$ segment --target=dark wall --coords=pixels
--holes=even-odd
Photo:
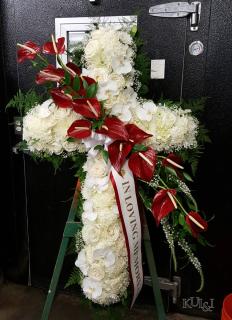
[[[202,205],[209,214],[215,215],[215,219],[210,224],[209,238],[215,245],[215,249],[207,251],[205,261],[207,269],[206,272],[208,290],[212,296],[220,297],[220,299],[232,291],[232,275],[231,277],[232,263],[231,247],[232,239],[232,216],[231,179],[231,172],[230,168],[231,164],[232,132],[232,44],[231,40],[232,28],[232,6],[231,1],[228,0],[224,1],[212,1],[209,39],[208,42],[208,52],[205,76],[205,94],[208,98],[207,111],[206,109],[205,121],[211,135],[212,143],[207,149],[205,154],[202,159],[200,169],[198,173],[199,181],[198,187]]]
[[[170,1],[102,0],[100,5],[93,6],[86,0],[77,1],[13,0],[1,0],[1,7],[4,57],[5,65],[4,69],[6,80],[6,99],[10,98],[19,87],[23,90],[30,88],[33,84],[34,75],[28,64],[16,65],[16,43],[32,40],[38,43],[44,43],[54,31],[54,23],[55,17],[116,15],[139,14],[138,27],[145,44],[144,49],[148,54],[150,58],[166,58],[166,76],[165,80],[151,82],[151,93],[154,98],[162,93],[169,98],[178,100],[181,92],[182,69],[184,61],[183,82],[183,94],[185,98],[192,97],[207,96],[208,100],[205,121],[210,131],[212,144],[208,146],[201,160],[196,185],[196,194],[205,213],[217,216],[210,224],[208,238],[217,246],[212,249],[202,249],[201,255],[205,266],[206,282],[205,296],[211,298],[217,298],[219,302],[227,292],[232,291],[232,278],[230,274],[232,269],[232,259],[230,253],[232,216],[231,211],[231,189],[229,176],[230,170],[230,153],[232,133],[232,111],[231,107],[232,91],[232,45],[231,2],[227,0],[202,0],[202,14],[199,32],[193,33],[189,31],[189,22],[184,19],[161,19],[148,16],[149,7],[156,4],[164,3]],[[54,178],[52,170],[48,165],[44,164],[35,165],[29,158],[23,158],[19,155],[10,155],[6,153],[7,159],[13,157],[12,173],[16,198],[20,204],[16,210],[11,208],[9,214],[17,216],[21,223],[20,235],[25,231],[23,226],[26,220],[25,209],[26,203],[29,217],[29,226],[32,267],[32,275],[38,274],[47,277],[51,273],[70,202],[66,202],[73,192],[74,181],[71,172],[66,168]],[[202,56],[194,57],[188,53],[188,45],[195,40],[201,40],[206,48]],[[193,284],[189,279],[193,275],[189,272],[184,276],[185,292],[186,296],[193,294]],[[14,144],[15,137],[10,129],[10,145]],[[25,198],[25,182],[27,189],[27,202],[21,200]],[[20,177],[19,172],[25,172],[25,178]]]

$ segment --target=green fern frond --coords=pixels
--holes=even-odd
[[[71,274],[70,275],[68,280],[65,286],[65,288],[75,285],[80,285],[83,279],[83,275],[79,269],[80,268],[75,267],[74,268]]]
[[[41,100],[42,100],[40,96],[38,95],[34,89],[32,89],[25,93],[24,93],[20,90],[18,91],[14,97],[10,100],[6,106],[6,109],[11,108],[16,108],[20,114],[22,116],[26,114],[29,110],[42,102]]]

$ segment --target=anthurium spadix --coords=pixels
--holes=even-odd
[[[48,66],[39,72],[36,77],[36,80],[35,80],[37,84],[42,84],[48,81],[56,82],[60,82],[63,78],[64,80],[65,72],[62,68],[56,68],[52,65],[48,65]]]
[[[116,117],[107,117],[104,122],[100,129],[99,129],[95,132],[99,133],[104,134],[111,138],[115,140],[126,141],[128,141],[129,137],[125,124],[119,119]]]
[[[141,151],[133,153],[132,154],[129,159],[128,163],[129,167],[133,173],[136,177],[146,181],[150,181],[152,178],[154,173],[157,160],[156,154],[154,150],[153,149],[149,147],[146,151]]]
[[[126,160],[127,157],[132,149],[132,144],[124,141],[115,141],[109,145],[108,148],[109,158],[112,165],[117,172],[120,172],[121,169]]]
[[[74,101],[73,102],[73,108],[75,112],[87,118],[93,119],[97,119],[100,117],[101,113],[101,106],[99,101],[95,98],[87,98],[83,99],[77,99]]]
[[[58,107],[65,108],[71,108],[73,104],[72,96],[70,96],[64,93],[64,91],[60,88],[55,88],[51,90],[50,89],[50,93],[52,97],[54,102]]]
[[[182,162],[181,158],[173,153],[169,153],[167,157],[162,161],[163,166],[167,166],[171,167],[175,170],[180,169],[184,169],[183,165],[182,167]]]
[[[78,139],[83,139],[89,137],[91,134],[91,126],[92,126],[91,122],[87,120],[81,119],[82,120],[78,120],[74,121],[70,127],[67,132],[69,137],[75,138]]]
[[[198,238],[200,233],[206,231],[207,231],[208,225],[208,223],[196,212],[192,211],[187,214],[185,219],[186,221],[186,222],[190,228],[191,232],[193,236],[193,237]]]

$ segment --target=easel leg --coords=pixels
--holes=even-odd
[[[43,311],[42,315],[41,320],[48,320],[48,319],[56,290],[59,279],[63,264],[67,248],[69,241],[70,238],[74,236],[78,229],[78,223],[74,222],[77,205],[78,197],[80,189],[80,184],[78,181],[76,188],[69,214],[65,227],[61,244],[57,258],[51,281]]]
[[[152,282],[152,285],[154,297],[156,308],[158,320],[165,320],[166,318],[163,302],[159,286],[159,282],[157,272],[155,261],[151,244],[150,236],[147,224],[146,218],[144,215],[143,228],[144,246],[148,264],[148,266]]]
[[[63,238],[59,251],[57,259],[52,278],[48,292],[41,320],[48,320],[49,315],[54,298],[54,297],[59,279],[63,264],[64,259],[68,244],[69,240],[69,238]]]

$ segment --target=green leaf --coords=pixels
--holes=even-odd
[[[103,119],[97,120],[93,119],[92,128],[93,130],[100,129],[104,122],[104,117]]]
[[[96,96],[97,90],[98,88],[97,83],[94,83],[89,86],[88,87],[86,92],[86,96],[89,98],[92,98]]]
[[[76,139],[72,137],[68,137],[67,140],[69,142],[73,142],[78,141]]]
[[[137,25],[133,25],[130,31],[130,35],[134,38],[137,32]]]
[[[185,218],[183,214],[179,214],[179,224],[183,226],[186,225]]]
[[[148,149],[145,145],[139,144],[135,144],[133,147],[132,152],[137,152],[146,151]]]
[[[104,147],[101,145],[96,145],[94,148],[94,150],[99,150],[100,151],[104,150]]]
[[[65,74],[65,76],[64,81],[67,86],[69,86],[71,82],[71,77],[70,73],[66,71]]]
[[[177,177],[177,173],[176,172],[172,167],[166,166],[165,169],[166,172],[172,175]]]
[[[106,150],[102,150],[102,154],[103,158],[104,159],[106,163],[108,163],[109,155],[107,151]]]
[[[191,176],[186,172],[182,171],[184,172],[182,172],[186,180],[190,182],[193,182],[193,180]]]
[[[139,194],[146,209],[150,210],[149,211],[151,210],[151,206],[152,200],[148,195],[146,191],[143,187],[139,187]]]
[[[80,78],[77,76],[75,76],[73,82],[73,88],[75,91],[79,91],[80,89]]]

